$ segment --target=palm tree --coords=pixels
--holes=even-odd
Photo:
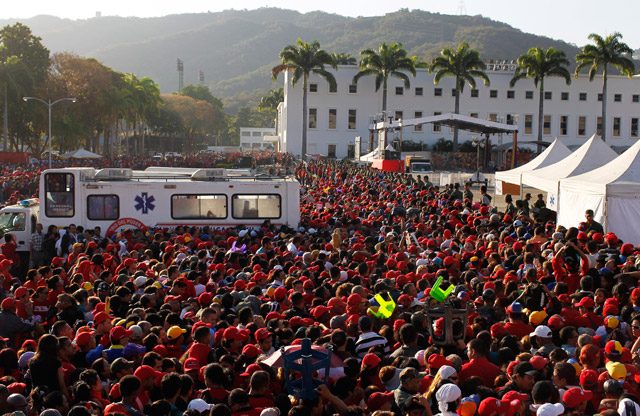
[[[157,111],[162,102],[158,85],[150,78],[146,77],[140,79],[135,74],[125,74],[124,80],[130,95],[130,105],[127,114],[127,120],[132,124],[134,132],[134,138],[139,130],[142,136],[141,152],[144,152],[144,131],[143,126],[148,118]],[[128,136],[127,134],[126,149],[125,153],[128,154]],[[137,151],[137,142],[134,143]]]
[[[434,77],[434,84],[438,84],[441,79],[446,76],[451,76],[455,77],[455,106],[454,113],[458,115],[460,104],[460,96],[466,82],[474,90],[476,88],[475,78],[480,78],[484,80],[485,85],[490,85],[490,81],[484,70],[486,68],[485,64],[481,59],[478,51],[470,48],[466,42],[462,42],[456,50],[448,47],[443,49],[440,56],[434,57],[429,68],[430,72],[437,71]],[[453,152],[458,152],[458,129],[456,125],[454,129]]]
[[[276,112],[279,104],[284,101],[284,91],[282,87],[276,89],[272,89],[268,91],[267,95],[263,96],[260,101],[258,107],[258,111],[267,111]]]
[[[377,92],[382,85],[382,112],[384,113],[387,108],[387,85],[389,77],[401,79],[404,83],[405,88],[410,88],[410,83],[409,78],[403,71],[409,72],[412,76],[416,76],[415,66],[416,60],[408,56],[401,43],[395,43],[388,45],[384,41],[376,51],[372,49],[366,49],[360,52],[361,58],[359,65],[360,71],[354,75],[352,83],[356,84],[361,77],[372,75],[376,77],[375,82],[375,88]]]
[[[331,56],[334,61],[336,65],[356,65],[356,58],[351,55],[352,54],[344,53],[332,53]]]
[[[308,43],[298,39],[295,45],[287,45],[279,55],[282,63],[272,69],[272,79],[276,80],[279,73],[287,71],[292,72],[291,83],[294,87],[301,79],[303,88],[303,105],[302,136],[301,145],[302,159],[306,161],[307,145],[307,130],[308,126],[307,122],[308,114],[307,104],[308,86],[308,79],[311,74],[317,75],[325,79],[329,84],[331,88],[336,88],[336,81],[334,76],[325,69],[325,65],[338,69],[330,54],[320,48],[319,42],[315,40],[312,42]]]
[[[530,49],[519,57],[514,75],[510,82],[510,86],[514,87],[517,82],[524,78],[532,78],[536,87],[539,87],[539,102],[537,150],[539,154],[542,148],[541,144],[542,140],[543,124],[544,88],[544,77],[562,77],[566,80],[567,85],[571,83],[571,75],[566,67],[570,64],[564,51],[557,50],[552,47],[545,50],[538,46]]]
[[[627,44],[620,41],[622,37],[621,33],[616,32],[604,38],[597,34],[593,33],[587,37],[595,43],[583,46],[579,54],[575,58],[578,64],[575,70],[575,77],[577,78],[580,72],[585,68],[590,66],[589,73],[589,78],[592,82],[598,70],[602,70],[603,76],[602,99],[602,139],[605,140],[606,132],[606,115],[608,64],[620,70],[623,75],[628,75],[630,79],[635,74],[635,67],[633,62],[630,58],[633,51]]]

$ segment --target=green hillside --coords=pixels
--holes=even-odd
[[[465,41],[480,51],[484,59],[514,59],[531,47],[537,45],[562,49],[572,58],[579,49],[565,42],[522,32],[508,25],[479,16],[455,16],[405,9],[384,16],[351,18],[322,12],[299,13],[295,11],[272,8],[262,8],[250,11],[229,10],[217,13],[186,14],[152,18],[102,17],[76,21],[48,16],[40,16],[23,20],[52,52],[71,51],[83,56],[94,57],[116,70],[150,77],[159,83],[163,93],[176,92],[178,85],[176,58],[184,61],[184,84],[197,83],[199,70],[204,72],[206,82],[217,96],[223,97],[228,110],[233,111],[240,105],[255,104],[263,92],[273,87],[270,77],[270,71],[283,47],[299,38],[309,41],[317,39],[328,52],[347,52],[356,56],[363,48],[376,47],[381,41],[402,42],[409,53],[427,60],[438,53],[442,47]],[[0,20],[1,25],[13,24],[17,20]]]

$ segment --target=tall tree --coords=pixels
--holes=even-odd
[[[595,44],[587,44],[581,48],[581,52],[575,58],[578,64],[575,70],[575,77],[577,78],[580,72],[585,68],[589,67],[589,78],[592,82],[597,73],[601,70],[603,75],[602,98],[602,112],[601,116],[602,124],[602,139],[605,140],[606,136],[606,116],[608,66],[610,65],[620,70],[623,75],[627,75],[631,79],[635,72],[635,66],[631,58],[632,50],[626,43],[621,42],[622,36],[620,33],[616,32],[604,38],[594,32],[587,37]]]
[[[352,54],[344,53],[332,53],[331,56],[334,61],[335,65],[356,65],[356,58],[351,55]]]
[[[23,101],[21,97],[36,95],[39,87],[44,83],[48,76],[49,60],[49,51],[41,42],[41,38],[33,35],[29,27],[20,23],[8,25],[0,29],[0,62],[5,62],[14,55],[29,70],[14,72],[15,85],[21,88],[8,88],[8,113],[12,115],[8,121],[9,139],[17,149],[18,144],[27,142],[33,135],[31,128],[34,115],[40,111],[34,106]]]
[[[10,56],[4,61],[0,62],[0,80],[4,94],[4,103],[3,108],[4,112],[3,117],[3,150],[8,151],[8,123],[9,91],[11,90],[17,93],[13,95],[21,95],[32,83],[32,78],[30,77],[30,73],[26,65],[15,56]],[[28,81],[28,85],[26,86],[20,83],[20,79]]]
[[[415,67],[416,60],[408,56],[401,43],[395,43],[388,45],[384,41],[376,51],[372,49],[366,49],[360,52],[361,58],[359,65],[360,71],[353,76],[353,83],[357,84],[358,80],[365,76],[375,76],[375,88],[377,92],[382,85],[382,112],[384,113],[387,108],[387,85],[389,77],[397,78],[403,81],[406,89],[410,88],[410,82],[409,78],[405,72],[410,73],[414,78],[416,74]]]
[[[267,94],[261,98],[258,106],[258,110],[261,111],[277,112],[278,105],[284,101],[284,91],[282,87],[277,88],[269,90]]]
[[[303,93],[303,110],[301,150],[302,159],[306,161],[307,149],[308,110],[307,106],[308,84],[308,79],[311,74],[317,75],[325,79],[333,89],[336,87],[336,81],[334,76],[324,68],[327,66],[338,69],[330,54],[320,48],[319,42],[315,40],[309,43],[298,39],[295,45],[287,45],[279,55],[282,63],[272,69],[272,79],[276,80],[278,75],[282,72],[291,72],[291,83],[293,87],[300,81],[302,81]]]
[[[465,41],[458,46],[457,51],[449,47],[442,49],[440,56],[434,57],[428,71],[432,72],[436,71],[434,78],[434,84],[438,84],[442,78],[448,76],[455,77],[455,106],[454,113],[459,115],[460,103],[460,95],[463,91],[465,83],[469,85],[474,90],[476,85],[475,78],[480,78],[484,80],[485,85],[490,85],[490,79],[484,71],[486,67],[485,64],[481,59],[478,51],[470,48]],[[458,127],[454,127],[453,152],[458,152]]]
[[[514,75],[510,82],[510,86],[513,88],[518,81],[525,78],[529,78],[533,79],[534,85],[539,88],[539,94],[537,151],[540,153],[542,149],[543,118],[544,116],[544,79],[547,77],[560,77],[564,78],[567,85],[571,83],[571,76],[567,67],[570,63],[564,51],[554,49],[550,47],[546,50],[538,46],[530,49],[519,57]]]

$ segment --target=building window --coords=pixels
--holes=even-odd
[[[515,114],[506,114],[506,124],[510,125],[514,125],[515,124],[516,116]]]
[[[415,124],[414,127],[414,132],[422,132],[422,125],[420,124]],[[421,111],[415,111],[414,114],[414,118],[419,119],[417,118],[422,118],[423,114],[423,112]]]
[[[597,119],[597,135],[602,136],[602,117],[598,116]]]
[[[496,90],[490,90],[490,98],[497,98],[498,96],[498,91]]]
[[[356,94],[357,92],[357,84],[350,84],[349,87],[349,93],[352,94]]]
[[[308,128],[313,129],[317,128],[317,109],[315,108],[310,108],[309,111]]]
[[[550,91],[545,91],[544,94],[544,99],[547,100],[551,100],[552,98],[552,92]]]
[[[578,130],[577,132],[578,136],[585,136],[586,134],[586,116],[579,116],[578,119]]]
[[[337,127],[337,109],[329,109],[328,126],[329,129],[336,129]]]
[[[441,126],[438,124],[433,124],[433,132],[441,132]],[[437,116],[442,114],[441,112],[437,111],[435,113],[434,111],[434,116]]]
[[[614,102],[621,102],[622,100],[622,95],[620,94],[614,94]]]
[[[255,137],[261,137],[262,135],[260,131],[254,131],[253,133],[252,131],[252,136]]]
[[[508,90],[507,93],[507,98],[510,99],[514,99],[515,97],[515,91],[513,90]]]
[[[631,128],[630,133],[631,137],[638,137],[638,118],[631,118]]]
[[[601,102],[602,102],[603,98],[603,94],[602,93],[598,93],[598,101]]]
[[[620,137],[620,132],[621,118],[619,117],[614,117],[613,120],[613,136],[616,137]]]
[[[457,91],[455,88],[450,91],[452,91],[451,96],[454,97],[456,96],[456,91]]]
[[[479,116],[479,114],[477,113],[470,113],[470,117],[474,118],[478,118]]]
[[[251,132],[247,131],[242,131],[241,136],[251,136]]]
[[[560,135],[562,136],[566,136],[568,133],[568,116],[564,115],[562,116],[560,116]]]
[[[547,135],[551,134],[551,115],[544,115],[543,122],[543,134]]]
[[[396,87],[395,90],[395,94],[398,95],[403,95],[404,89],[403,87]]]
[[[115,220],[119,218],[119,197],[116,195],[89,195],[87,198],[87,203],[88,207],[87,212],[87,218],[90,220]]]
[[[472,98],[478,98],[479,96],[479,90],[477,89],[471,89],[471,93],[470,94]]]
[[[415,95],[418,96],[423,96],[423,88],[421,87],[416,87],[415,90]]]
[[[489,121],[496,122],[497,122],[497,115],[498,117],[497,113],[490,113],[488,117]]]
[[[318,84],[316,83],[310,83],[309,86],[309,92],[313,93],[317,93],[318,91]]]
[[[562,92],[561,95],[561,100],[564,101],[568,101],[569,99],[569,92]]]
[[[337,83],[336,81],[335,85],[333,85],[329,84],[329,93],[337,93],[338,87],[337,88]]]
[[[533,115],[529,114],[526,114],[524,118],[524,134],[530,135],[532,133]]]
[[[525,94],[525,98],[528,99],[533,99],[534,93],[533,91],[526,91]]]
[[[395,120],[398,121],[402,120],[403,118],[403,111],[395,111]]]
[[[579,100],[582,101],[587,101],[587,93],[583,92],[582,92],[580,93],[579,94]]]
[[[442,88],[434,88],[434,96],[437,96],[438,97],[442,96]]]
[[[349,110],[348,111],[348,129],[351,130],[355,130],[356,128],[356,109],[351,109]]]
[[[219,194],[215,195],[202,195],[185,194],[181,195],[171,195],[171,214],[173,219],[193,219],[216,218],[227,218],[227,199],[226,195]]]
[[[632,101],[633,103],[637,103],[640,102],[640,94],[633,94],[632,97]]]
[[[232,214],[234,219],[272,219],[281,217],[281,195],[240,195],[236,194],[232,196]]]
[[[330,158],[336,158],[336,145],[334,144],[329,144],[327,150],[327,156]]]

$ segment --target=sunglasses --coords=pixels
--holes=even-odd
[[[632,329],[636,330],[640,330],[640,326],[636,325],[632,325]]]

